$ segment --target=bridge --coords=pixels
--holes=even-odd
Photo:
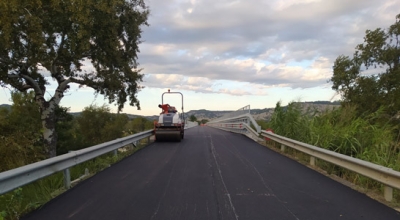
[[[399,212],[310,168],[315,165],[315,160],[323,160],[338,165],[383,183],[386,200],[391,200],[393,188],[400,189],[400,173],[387,168],[352,158],[302,143],[268,132],[262,131],[245,108],[202,126],[192,126],[185,131],[185,139],[180,142],[149,142],[147,147],[78,184],[22,219],[162,219],[316,219],[400,219]],[[70,187],[68,168],[107,152],[115,152],[119,148],[133,142],[151,137],[151,130],[109,142],[9,171],[0,174],[0,193],[4,193],[56,172],[64,172],[66,188]],[[291,159],[259,143],[265,136],[280,144],[282,151],[290,147],[306,153],[310,158],[308,166]]]

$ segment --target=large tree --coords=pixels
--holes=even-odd
[[[356,50],[352,58],[342,55],[337,58],[334,64],[333,73],[331,80],[333,84],[332,88],[340,93],[342,96],[344,103],[352,103],[358,106],[359,112],[363,112],[367,111],[372,112],[383,106],[386,108],[391,115],[396,114],[400,109],[400,73],[400,14],[396,16],[396,22],[387,29],[367,30],[364,39],[364,43],[356,46]],[[365,71],[370,69],[369,74],[364,74],[369,72]]]
[[[55,110],[71,83],[93,88],[95,92],[104,95],[110,102],[117,102],[120,111],[123,107],[128,98],[130,105],[140,107],[136,95],[140,88],[142,76],[136,62],[141,33],[141,25],[147,25],[148,10],[143,0],[45,0],[5,0],[0,5],[0,86],[10,86],[19,91],[33,90],[35,94],[35,99],[39,106],[40,110],[45,148],[48,156],[52,157],[56,155]],[[50,92],[45,88],[49,85],[49,80],[53,80],[58,84],[51,97],[46,99],[45,94]]]

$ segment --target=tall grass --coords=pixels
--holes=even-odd
[[[385,112],[384,107],[372,113],[369,113],[359,116],[355,106],[343,106],[331,110],[321,111],[314,109],[303,109],[299,103],[292,102],[286,107],[282,107],[280,102],[278,102],[270,121],[266,125],[273,129],[275,133],[296,140],[333,151],[346,155],[364,160],[400,171],[400,146],[398,140],[399,132],[399,128]],[[347,179],[355,183],[360,184],[366,187],[379,187],[380,184],[339,167],[322,162],[318,164],[328,171]]]
[[[289,103],[288,106],[284,107],[281,106],[281,102],[278,102],[275,108],[275,110],[271,118],[271,120],[268,124],[274,131],[276,133],[289,138],[296,139],[300,141],[305,141],[310,137],[309,122],[310,116],[303,112],[301,107],[298,103],[294,102]]]

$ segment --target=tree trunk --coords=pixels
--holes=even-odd
[[[68,87],[69,80],[66,80],[60,83],[55,92],[54,96],[48,101],[45,100],[43,95],[45,90],[46,89],[42,89],[43,92],[36,93],[36,100],[40,107],[40,111],[42,124],[43,134],[44,147],[46,155],[50,158],[56,156],[57,140],[57,135],[55,127],[56,127],[56,114],[55,116],[56,109],[64,95],[63,94]]]
[[[45,107],[41,109],[41,117],[43,133],[43,137],[45,153],[49,158],[54,157],[56,156],[57,138],[57,134],[55,128],[56,123],[55,114],[55,107],[54,103],[53,105],[47,102]]]

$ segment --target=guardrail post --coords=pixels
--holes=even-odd
[[[113,151],[113,155],[116,156],[117,156],[118,152],[117,153],[117,149]]]
[[[281,145],[281,151],[284,152],[285,152],[286,146],[282,144]]]
[[[310,157],[310,164],[311,166],[315,166],[315,157],[311,156]]]
[[[150,137],[151,136],[147,137],[147,145],[150,144]]]
[[[393,188],[389,186],[385,185],[384,188],[384,196],[385,200],[390,202],[391,200],[392,202],[393,196]]]
[[[66,168],[63,172],[64,176],[64,186],[67,190],[68,189],[71,187],[71,180],[70,171],[68,167],[67,170]]]

